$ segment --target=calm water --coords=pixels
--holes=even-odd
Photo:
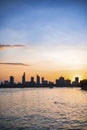
[[[16,89],[0,89],[0,130],[87,130],[87,91],[83,91],[77,88],[52,88],[54,89],[46,88],[34,88],[36,89],[30,88],[18,89],[20,88]]]

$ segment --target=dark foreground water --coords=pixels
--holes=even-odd
[[[0,89],[0,130],[87,130],[87,91],[83,91],[77,88],[52,88],[54,89],[46,88],[34,88],[36,89],[30,88],[23,88],[21,89],[17,88],[19,89]]]

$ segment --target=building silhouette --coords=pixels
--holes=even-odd
[[[65,78],[61,76],[59,79],[56,79],[56,86],[59,87],[70,87],[71,85],[71,80],[67,79],[68,80],[63,79]]]
[[[43,78],[45,77],[42,77],[42,86],[48,86],[48,81]]]
[[[31,77],[31,81],[33,84],[34,80],[34,77]]]
[[[44,82],[44,77],[42,77],[42,85]]]
[[[5,80],[4,83],[4,85],[8,85],[9,84],[8,80]]]
[[[64,87],[64,81],[65,83],[64,79],[65,78],[61,76],[60,78],[56,80],[56,86],[59,87]]]
[[[12,76],[10,76],[10,84],[13,85],[14,83],[14,77]]]
[[[65,79],[64,86],[66,87],[70,87],[71,85],[71,80],[67,79],[66,81]]]
[[[79,77],[75,77],[75,79],[71,84],[71,80],[67,79],[65,81],[64,77],[61,76],[61,78],[60,76],[58,80],[57,78],[55,83],[51,81],[45,80],[43,76],[41,79],[41,83],[40,80],[40,76],[38,75],[36,75],[36,82],[34,81],[34,77],[31,77],[30,81],[26,81],[26,80],[25,71],[22,76],[22,82],[16,84],[15,82],[14,84],[14,77],[12,76],[11,75],[9,80],[10,81],[6,80],[5,81],[0,83],[0,87],[51,87],[49,88],[58,87],[75,87],[84,86],[84,83],[86,87],[87,85],[87,80],[84,80],[80,82],[79,79]]]
[[[25,73],[24,71],[22,78],[22,84],[24,85],[26,81],[25,78]]]
[[[75,77],[75,86],[77,87],[79,83],[79,77]]]
[[[36,84],[39,85],[40,85],[40,76],[38,74],[36,77]]]
[[[29,82],[29,86],[30,86],[34,87],[35,85],[34,77],[31,77],[31,81]]]

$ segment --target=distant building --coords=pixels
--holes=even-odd
[[[72,87],[73,87],[77,86],[75,85],[75,81],[72,82]]]
[[[65,87],[70,87],[71,85],[71,80],[67,79],[67,81],[66,79],[64,83]]]
[[[64,87],[65,83],[64,77],[60,77],[60,78],[56,80],[56,86],[59,87]]]
[[[40,76],[37,75],[36,78],[36,84],[39,85],[40,85]]]
[[[79,83],[79,77],[75,77],[75,86],[77,87]]]
[[[35,85],[34,77],[31,77],[31,81],[29,82],[29,86],[34,87]]]
[[[25,73],[24,71],[22,78],[22,84],[25,84],[26,80],[25,79]]]
[[[34,82],[34,77],[31,77],[31,82]]]
[[[48,81],[46,80],[44,80],[43,85],[46,86],[48,85]]]
[[[67,79],[66,81],[64,78],[65,77],[61,77],[58,79],[56,79],[56,86],[59,87],[70,87],[71,85],[71,80]]]
[[[59,78],[58,80],[57,78],[55,82],[57,87],[59,86]]]
[[[49,81],[49,86],[54,86],[54,82]]]
[[[8,80],[5,80],[4,83],[6,85],[10,84],[9,83]]]
[[[45,78],[43,76],[42,79],[42,86],[48,86],[48,81],[43,79]]]
[[[11,85],[14,84],[14,77],[12,76],[10,76],[10,83]]]
[[[59,82],[60,86],[64,86],[64,77],[60,77],[59,80]]]
[[[42,77],[42,85],[44,82],[44,77]]]

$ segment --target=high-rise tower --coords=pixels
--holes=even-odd
[[[75,86],[78,86],[79,82],[79,77],[75,77]]]
[[[10,76],[10,84],[14,84],[14,77],[12,76]]]
[[[40,85],[40,76],[37,75],[36,77],[36,81],[37,85]]]
[[[22,84],[25,84],[25,73],[24,71],[22,78]]]

